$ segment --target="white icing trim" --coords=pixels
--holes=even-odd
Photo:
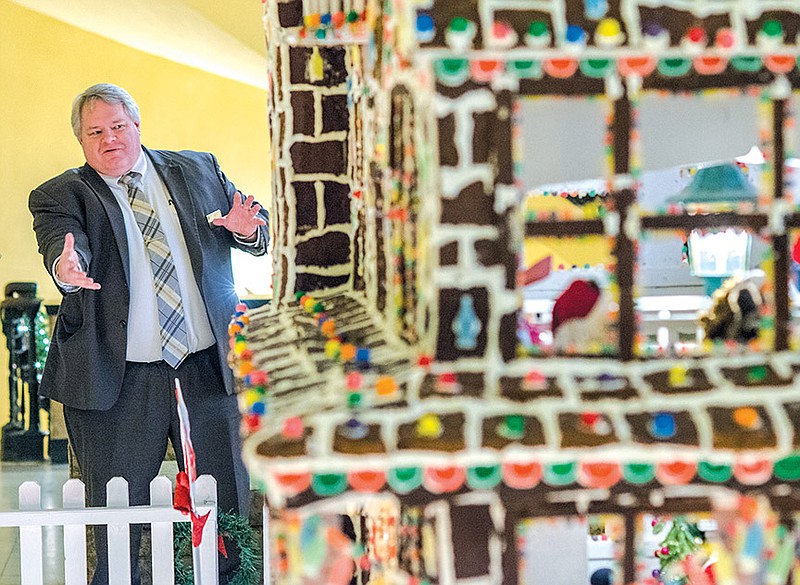
[[[322,96],[341,95],[347,95],[348,91],[345,83],[335,86],[322,86],[304,83],[296,83],[294,84],[287,84],[287,89],[292,92],[304,91],[307,92],[312,92],[316,95]]]
[[[494,198],[495,196],[494,209],[495,213],[500,214],[504,213],[509,209],[513,209],[517,207],[522,203],[523,197],[521,189],[512,185],[505,185],[499,184],[495,186]]]
[[[321,276],[340,276],[349,275],[352,270],[350,264],[344,264],[329,266],[320,266],[308,264],[296,264],[296,271],[302,273],[313,274]]]
[[[621,218],[619,212],[609,210],[603,218],[604,233],[609,237],[615,238],[619,234]]]
[[[291,182],[311,182],[320,181],[337,182],[341,183],[347,180],[344,175],[336,175],[328,173],[296,173],[291,176]]]
[[[334,131],[320,134],[316,136],[311,136],[303,134],[293,134],[291,137],[289,146],[299,143],[317,143],[337,141],[344,142],[347,140],[347,133],[346,129],[341,131]]]
[[[634,206],[629,206],[623,228],[624,232],[628,239],[638,242],[640,240],[641,230],[641,216],[638,207]]]
[[[769,94],[773,100],[786,100],[791,97],[793,89],[791,84],[786,76],[782,74],[781,75],[777,75],[775,79],[768,89]]]
[[[768,220],[768,233],[774,236],[784,235],[786,232],[786,218],[791,214],[793,207],[785,198],[773,199],[770,206]]]
[[[482,182],[485,190],[491,190],[491,184],[494,178],[494,172],[491,166],[487,164],[465,164],[460,161],[461,164],[457,167],[441,167],[439,170],[441,177],[442,197],[451,199],[455,199],[464,188],[475,182]]]
[[[314,136],[319,138],[323,133],[323,126],[322,103],[322,94],[318,91],[314,91],[312,95],[314,106]],[[294,141],[300,141],[295,138],[295,136],[306,136],[304,135],[296,135],[292,137]]]

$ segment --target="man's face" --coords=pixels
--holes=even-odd
[[[110,176],[120,176],[128,172],[139,158],[141,151],[139,124],[132,120],[121,104],[109,104],[101,100],[94,100],[83,107],[80,141],[87,163],[99,173]]]

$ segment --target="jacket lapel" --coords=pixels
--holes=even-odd
[[[201,239],[198,231],[197,212],[183,170],[180,166],[157,151],[152,151],[145,148],[145,152],[150,158],[159,175],[167,188],[177,213],[189,255],[196,282],[201,292],[203,291],[202,282],[203,267]]]
[[[81,177],[97,196],[106,213],[112,228],[113,235],[117,245],[125,273],[126,282],[130,282],[129,255],[127,237],[123,216],[118,203],[105,181],[86,163],[79,171]]]

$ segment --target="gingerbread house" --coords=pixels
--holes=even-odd
[[[612,515],[622,519],[614,582],[658,582],[638,556],[642,515],[710,511],[718,500],[743,494],[759,497],[791,529],[800,483],[800,358],[792,348],[791,247],[800,217],[786,182],[794,126],[790,108],[800,84],[800,7],[796,0],[585,0],[279,0],[265,2],[273,179],[273,304],[236,313],[231,325],[232,364],[240,376],[246,462],[273,513],[274,574],[279,583],[298,583],[311,575],[301,519],[323,511],[375,508],[357,523],[359,580],[447,585],[532,582],[521,559],[520,526],[533,517]],[[659,234],[710,232],[721,228],[745,231],[761,241],[758,322],[753,335],[653,348],[642,335],[641,248]],[[640,117],[643,102],[656,96],[665,112],[686,95],[720,104],[745,98],[747,118],[763,155],[752,201],[671,201],[642,205],[648,154]],[[609,250],[599,335],[584,344],[520,348],[519,327],[525,296],[519,261],[525,238],[598,238]],[[602,203],[591,213],[527,213],[521,166],[535,161],[548,136],[521,145],[523,102],[533,97],[557,108],[543,117],[568,126],[571,104],[590,102],[603,113],[600,141],[579,137],[604,163]],[[776,583],[788,580],[791,566],[769,564],[766,551],[755,562]],[[558,584],[557,571],[540,582]]]

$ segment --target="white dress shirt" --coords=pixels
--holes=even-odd
[[[130,295],[127,334],[127,360],[135,362],[154,362],[162,359],[162,352],[157,303],[149,255],[129,202],[126,187],[119,183],[119,177],[101,176],[115,197],[122,212],[128,242],[130,275],[129,290]],[[142,191],[157,215],[171,252],[180,289],[188,338],[188,346],[190,353],[210,347],[215,341],[202,297],[193,274],[189,255],[175,208],[167,189],[148,157],[143,152],[131,170],[142,174]]]

